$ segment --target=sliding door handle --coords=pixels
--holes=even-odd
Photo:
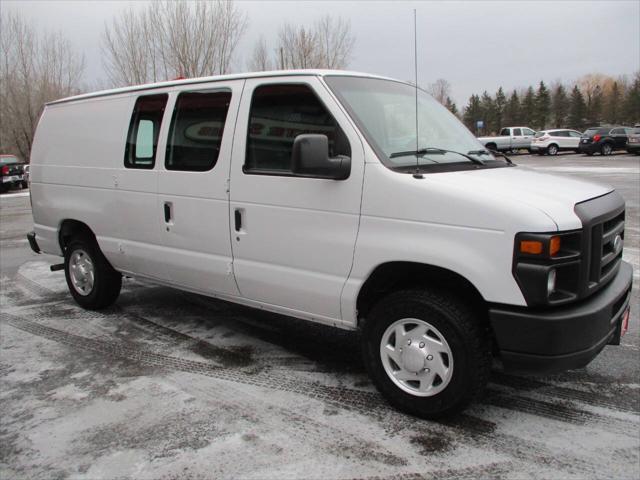
[[[235,231],[239,233],[242,229],[242,213],[241,209],[235,209],[234,213],[234,217]]]
[[[172,220],[172,204],[169,202],[164,202],[164,215],[165,223],[170,223]]]

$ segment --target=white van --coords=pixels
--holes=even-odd
[[[35,230],[27,236],[34,250],[62,256],[70,295],[84,308],[100,309],[117,301],[122,274],[343,329],[361,329],[364,359],[374,383],[392,404],[413,414],[432,418],[458,411],[479,395],[488,379],[493,355],[509,369],[544,372],[584,366],[607,344],[617,344],[628,323],[632,270],[622,259],[625,200],[613,188],[533,172],[489,153],[453,115],[420,89],[416,130],[416,89],[405,82],[363,74],[334,71],[283,71],[174,81],[83,95],[47,104],[36,132],[31,161],[31,187]]]

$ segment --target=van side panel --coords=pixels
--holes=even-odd
[[[122,168],[125,143],[134,97],[112,97],[65,104],[47,106],[42,114],[34,141],[31,159],[31,191],[35,229],[39,244],[44,252],[61,255],[58,239],[58,230],[62,221],[68,218],[86,223],[97,236],[102,251],[118,269],[117,242],[114,237],[119,237],[121,232],[114,218],[121,214],[116,203],[117,172]]]

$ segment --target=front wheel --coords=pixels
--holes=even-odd
[[[387,400],[398,409],[423,418],[437,418],[453,414],[461,410],[481,394],[488,380],[491,362],[491,343],[487,328],[482,325],[467,306],[446,292],[426,290],[406,290],[390,294],[373,307],[363,329],[363,356],[366,367],[375,385]]]
[[[554,156],[558,154],[558,146],[554,144],[552,144],[547,147],[547,153],[552,156]]]
[[[65,275],[69,290],[75,301],[83,308],[93,310],[98,310],[106,307],[115,302],[121,290],[122,278],[121,274],[115,270],[101,252],[96,242],[86,234],[73,239],[65,251]]]
[[[613,150],[612,145],[608,143],[604,143],[601,148],[601,154],[604,156],[612,155],[611,154]]]

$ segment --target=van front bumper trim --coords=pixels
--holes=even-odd
[[[489,313],[491,323],[505,369],[511,371],[547,373],[583,367],[596,357],[606,344],[619,344],[620,324],[625,312],[629,307],[633,274],[631,266],[625,262],[621,262],[620,268],[613,280],[600,291],[577,304],[548,309],[532,309],[524,307],[512,307],[501,305],[490,308]]]

